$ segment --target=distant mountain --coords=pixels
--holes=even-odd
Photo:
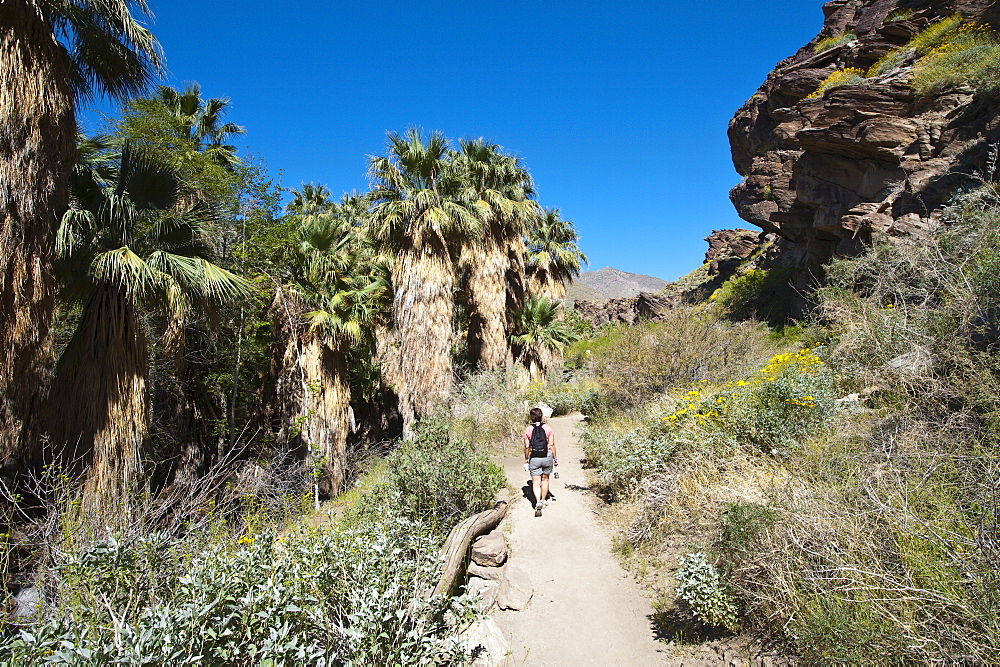
[[[567,288],[567,301],[571,303],[575,300],[592,300],[596,301],[617,298],[624,298],[637,296],[641,292],[658,292],[669,283],[665,280],[647,275],[630,273],[609,267],[594,271],[582,272]]]

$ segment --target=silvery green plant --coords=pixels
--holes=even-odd
[[[717,568],[711,563],[704,552],[696,552],[679,558],[679,568],[675,575],[677,581],[676,594],[688,607],[698,619],[711,625],[721,626],[734,631],[738,625],[736,601]]]
[[[0,640],[0,662],[19,664],[193,664],[274,665],[461,664],[467,657],[456,636],[475,618],[474,604],[469,598],[426,597],[439,575],[438,542],[421,523],[389,516],[381,521],[360,522],[349,528],[302,529],[279,539],[267,534],[241,540],[239,544],[215,544],[192,554],[185,551],[192,545],[160,535],[142,540],[96,542],[66,561],[40,621]],[[96,576],[83,578],[84,567]]]

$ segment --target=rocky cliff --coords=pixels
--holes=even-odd
[[[838,254],[855,254],[873,240],[923,233],[939,220],[941,208],[959,189],[995,175],[1000,103],[960,77],[925,91],[914,85],[914,73],[927,53],[911,46],[928,35],[943,19],[995,29],[1000,25],[1000,3],[993,0],[836,0],[822,5],[826,23],[815,39],[775,67],[758,91],[740,108],[730,123],[729,134],[734,164],[744,180],[731,191],[731,198],[742,219],[786,239],[787,261],[809,269]]]

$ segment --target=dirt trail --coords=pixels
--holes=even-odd
[[[595,501],[581,464],[582,452],[573,434],[579,415],[548,420],[554,431],[560,462],[560,480],[551,479],[551,492],[557,498],[544,509],[542,518],[535,518],[530,500],[518,497],[508,512],[510,563],[524,571],[530,577],[535,593],[525,611],[493,611],[492,617],[511,643],[508,664],[539,666],[572,665],[660,665],[669,661],[669,648],[655,639],[651,621],[653,608],[634,580],[621,566],[612,551],[611,538],[596,519]],[[518,491],[527,485],[529,477],[523,467],[523,455],[504,458],[504,466],[509,482]]]

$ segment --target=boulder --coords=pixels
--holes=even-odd
[[[640,320],[647,320],[656,321],[662,319],[662,314],[673,306],[676,301],[666,296],[642,292],[636,297],[613,299],[603,302],[578,300],[574,302],[574,309],[595,327],[608,323],[616,323],[633,324]]]
[[[936,358],[927,348],[919,346],[910,352],[897,357],[888,362],[888,366],[901,374],[919,378],[931,376],[935,365]]]
[[[476,537],[472,547],[472,561],[476,564],[486,567],[498,567],[504,564],[508,555],[508,551],[505,538],[502,530],[494,530],[489,533]]]
[[[39,588],[34,586],[25,586],[19,590],[14,599],[16,605],[14,615],[16,620],[22,621],[29,620],[36,616],[40,611],[42,599],[41,593]]]
[[[509,649],[509,643],[503,632],[490,617],[483,617],[472,624],[462,636],[462,641],[468,648],[473,658],[472,665],[476,667],[491,667],[505,663]]]
[[[475,562],[469,564],[468,572],[470,576],[480,578],[486,580],[499,582],[503,580],[505,567],[503,566],[486,566],[480,565]]]
[[[530,579],[526,573],[514,566],[507,566],[504,579],[499,588],[497,596],[497,604],[500,609],[521,611],[526,608],[533,594],[533,589]]]

